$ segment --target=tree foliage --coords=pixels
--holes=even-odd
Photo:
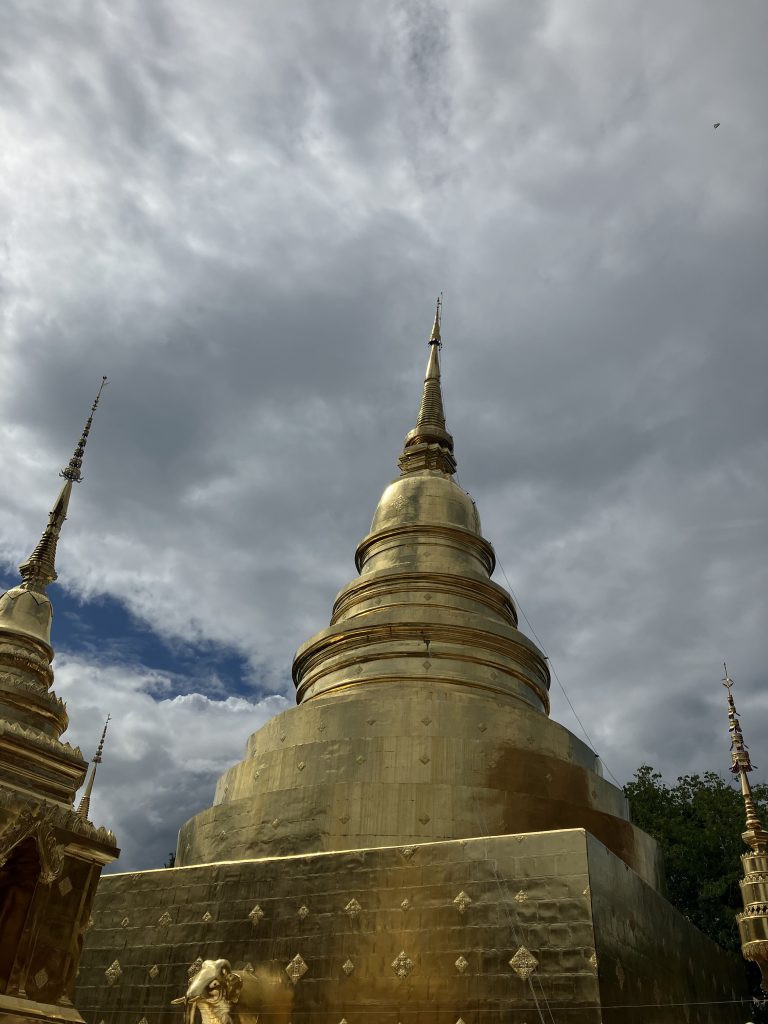
[[[631,805],[633,822],[659,842],[664,855],[669,901],[697,927],[724,948],[739,953],[740,947],[735,915],[742,908],[739,880],[742,875],[741,854],[747,851],[740,835],[746,828],[743,800],[739,789],[714,772],[679,777],[675,785],[669,786],[664,783],[661,774],[644,764],[623,789]],[[762,816],[768,799],[768,785],[757,785],[752,789]]]

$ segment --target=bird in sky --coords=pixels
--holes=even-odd
[[[717,122],[713,124],[713,128],[716,129],[720,126],[721,122]]]

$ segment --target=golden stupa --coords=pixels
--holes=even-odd
[[[181,827],[175,868],[108,876],[101,881],[80,972],[78,1003],[92,1024],[181,1024],[181,1011],[170,1002],[185,998],[188,1021],[199,1007],[204,1024],[267,1024],[487,1024],[493,1022],[592,1024],[744,1021],[736,1001],[743,991],[743,970],[678,914],[664,898],[661,860],[655,842],[632,825],[623,793],[603,778],[594,751],[549,718],[549,674],[545,657],[519,629],[511,595],[491,580],[495,559],[471,497],[455,483],[454,441],[446,427],[440,382],[441,314],[437,307],[420,410],[399,460],[400,476],[387,486],[355,558],[359,574],[335,599],[330,626],[301,646],[292,665],[298,706],[278,715],[248,739],[244,759],[220,777],[213,804]]]
[[[0,596],[0,1024],[27,1022],[83,1022],[72,1001],[80,955],[101,868],[118,857],[114,834],[89,822],[90,794],[103,747],[104,732],[80,804],[75,808],[75,796],[86,776],[87,765],[80,751],[59,739],[69,723],[64,703],[51,689],[53,678],[50,633],[52,609],[46,588],[57,579],[55,560],[58,541],[69,505],[73,484],[80,481],[83,456],[98,399],[97,395],[75,452],[61,475],[65,480],[39,544],[20,567],[21,583]]]

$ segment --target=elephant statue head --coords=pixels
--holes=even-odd
[[[233,1024],[231,1013],[233,1007],[239,1000],[243,983],[241,976],[234,972],[229,961],[225,959],[203,961],[198,972],[191,979],[186,994],[172,1001],[173,1004],[185,1004],[185,1024],[195,1024],[196,1009],[199,1009],[202,1024]]]

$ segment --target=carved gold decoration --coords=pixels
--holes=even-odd
[[[348,958],[342,966],[342,970],[344,971],[345,975],[349,976],[354,972],[355,966],[353,962]]]
[[[366,760],[365,756],[361,755],[358,755],[355,760],[358,765],[362,765]]]
[[[300,761],[297,765],[298,772],[302,772],[306,767],[306,763],[304,761]]]
[[[419,757],[419,761],[425,766],[429,763],[431,759],[429,755],[425,754],[424,754]]]
[[[597,972],[598,968],[598,959],[595,951],[593,951],[588,960],[588,962],[594,971]]]
[[[400,849],[400,853],[405,860],[409,860],[413,855],[415,851],[415,847],[411,846],[406,846],[401,848]]]
[[[425,726],[425,727],[432,723],[432,719],[428,716],[424,716],[421,721]]]
[[[356,898],[352,898],[346,905],[344,909],[351,919],[355,919],[360,914],[362,907]]]
[[[454,898],[453,902],[460,914],[464,913],[468,907],[472,904],[472,900],[465,891],[460,891],[458,895]]]
[[[231,963],[227,959],[205,960],[198,958],[188,972],[189,982],[185,995],[173,1000],[173,1005],[184,1004],[186,1021],[190,1024],[195,1020],[195,1008],[199,1009],[203,1024],[233,1024],[232,1008],[239,1001],[243,986],[243,978],[232,970]]]
[[[204,923],[208,923],[212,921],[213,917],[209,911],[206,911],[203,915],[202,920]]]
[[[417,818],[422,825],[426,825],[431,819],[429,813],[424,812]]]
[[[467,959],[462,955],[460,955],[455,962],[455,967],[459,974],[464,974],[468,967],[469,963]]]
[[[405,951],[401,951],[391,965],[393,972],[400,978],[407,978],[414,969],[414,963],[407,955]]]
[[[591,890],[589,885],[587,885],[587,887],[583,890],[582,895],[587,899],[591,898]]]
[[[517,903],[521,904],[527,901],[528,897],[525,891],[521,889],[516,894],[514,898]]]
[[[524,946],[520,946],[508,963],[521,979],[526,980],[534,973],[538,965],[538,961],[528,949]]]
[[[304,920],[308,917],[310,912],[308,907],[305,905],[301,905],[296,913],[300,920]]]
[[[279,818],[275,818],[271,823],[271,825],[273,829],[277,829],[278,828],[280,824],[280,820]]]
[[[158,965],[154,963],[148,970],[149,977],[154,980],[156,978],[157,978],[160,972]]]
[[[137,1024],[150,1024],[145,1016],[143,1016],[138,1020]]]
[[[49,977],[46,969],[42,968],[35,974],[33,979],[36,987],[39,989],[43,988],[47,984]]]
[[[200,971],[202,967],[203,963],[203,958],[199,956],[189,965],[187,972],[188,978],[192,978],[196,976]]]
[[[258,924],[265,916],[263,911],[259,904],[256,904],[249,913],[248,916],[254,926]]]
[[[296,954],[286,967],[285,971],[293,984],[296,984],[304,975],[308,971],[308,967],[300,954]]]
[[[105,970],[104,974],[107,981],[110,986],[114,985],[120,978],[122,974],[122,970],[118,960],[116,958],[111,965]]]
[[[171,924],[172,920],[171,916],[168,911],[165,911],[158,920],[158,925],[162,928],[167,928]]]
[[[58,889],[61,896],[65,897],[71,892],[73,887],[69,877],[65,877],[59,881],[58,885]]]
[[[126,928],[130,925],[130,920],[128,916],[125,916],[121,921],[120,923],[122,928]]]
[[[412,905],[410,900],[407,897],[402,900],[400,904],[400,908],[404,911],[408,911]]]

